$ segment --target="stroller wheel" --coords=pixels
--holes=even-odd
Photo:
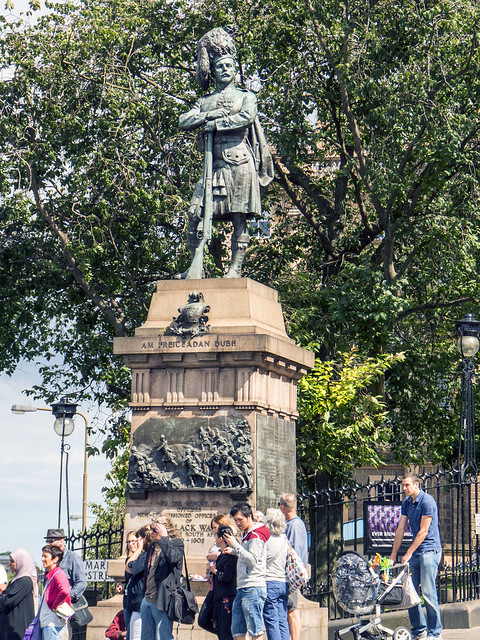
[[[412,640],[412,637],[410,631],[406,628],[402,626],[400,626],[395,629],[393,633],[392,640]]]

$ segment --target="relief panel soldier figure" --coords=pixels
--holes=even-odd
[[[188,243],[192,258],[190,269],[178,276],[182,278],[203,278],[203,253],[205,242],[211,238],[211,220],[231,221],[233,226],[231,263],[225,277],[230,278],[241,277],[242,266],[249,239],[247,219],[261,214],[260,186],[267,186],[273,179],[273,162],[257,114],[257,100],[253,93],[236,86],[236,50],[233,38],[223,29],[217,28],[210,31],[199,40],[197,47],[197,68],[196,79],[202,89],[207,90],[213,76],[216,86],[215,91],[202,97],[190,111],[180,116],[179,124],[182,129],[189,131],[200,129],[198,137],[199,147],[204,151],[204,168],[202,177],[196,186],[188,213]]]

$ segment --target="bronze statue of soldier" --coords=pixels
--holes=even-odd
[[[196,79],[202,89],[207,90],[213,77],[216,85],[215,91],[200,98],[191,110],[180,116],[179,123],[181,129],[188,131],[202,129],[197,139],[204,154],[203,174],[196,186],[188,212],[188,245],[193,260],[189,268],[177,278],[203,278],[203,256],[204,246],[211,236],[212,220],[230,221],[233,226],[231,245],[232,251],[231,262],[225,278],[241,278],[243,260],[249,241],[247,220],[261,214],[260,186],[267,186],[273,179],[273,163],[263,131],[258,120],[256,96],[251,92],[236,86],[236,48],[232,37],[224,29],[218,28],[210,31],[201,38],[197,45],[197,68]]]

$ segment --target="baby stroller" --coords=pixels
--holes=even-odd
[[[379,567],[370,566],[367,560],[355,552],[345,552],[338,559],[332,574],[333,590],[337,604],[344,610],[358,618],[358,622],[335,632],[335,640],[340,640],[343,635],[349,632],[353,634],[354,640],[413,640],[410,631],[404,627],[398,627],[393,630],[383,625],[381,619],[381,605],[385,604],[394,609],[403,609],[416,605],[420,600],[415,592],[412,601],[405,597],[403,582],[408,575],[408,564],[390,565],[388,583],[383,580],[379,574]]]

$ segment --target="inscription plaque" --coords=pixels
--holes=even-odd
[[[257,414],[256,420],[257,446],[257,507],[263,511],[277,504],[279,496],[286,492],[296,493],[296,485],[295,481],[296,473],[295,428],[295,423],[278,417]]]
[[[191,556],[204,557],[214,542],[213,536],[210,526],[212,519],[220,514],[228,514],[232,504],[232,498],[228,493],[215,491],[207,492],[193,491],[151,493],[147,499],[131,502],[127,528],[135,530],[150,522],[155,518],[162,515],[169,515],[181,533],[184,541],[187,555]],[[195,572],[203,573],[204,568],[202,563],[201,571],[195,568]]]

